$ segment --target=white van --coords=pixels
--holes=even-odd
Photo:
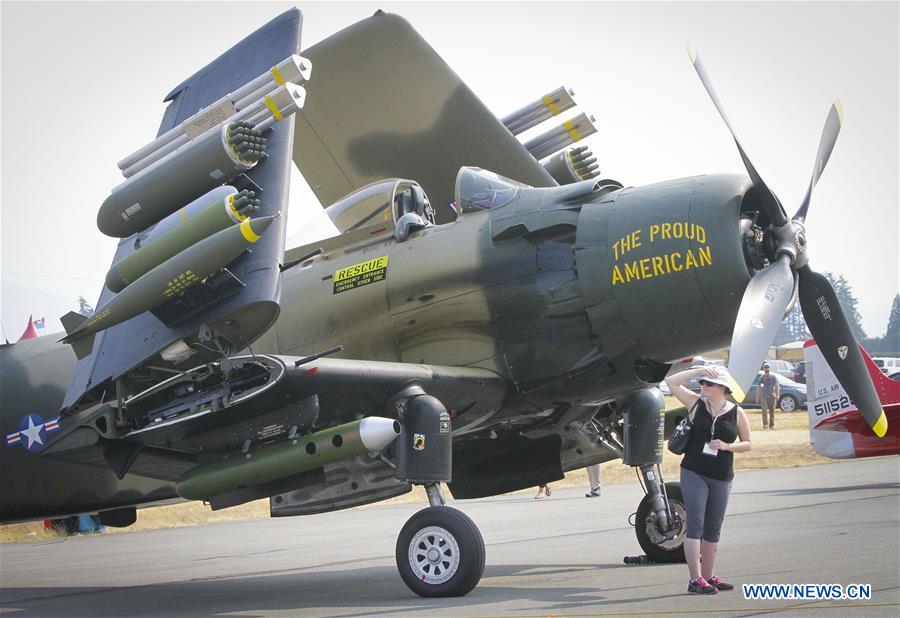
[[[795,368],[794,364],[788,361],[775,359],[777,360],[766,360],[760,368],[761,371],[764,365],[769,363],[771,372],[776,373],[788,378],[793,379],[794,372]]]
[[[885,374],[892,374],[900,370],[900,358],[888,357],[873,357],[872,360],[881,370]]]

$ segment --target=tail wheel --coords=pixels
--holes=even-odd
[[[679,483],[666,483],[665,486],[671,511],[678,527],[675,537],[668,540],[656,527],[656,516],[651,507],[649,496],[645,496],[638,506],[635,519],[635,530],[638,542],[646,555],[656,562],[665,563],[678,563],[685,562],[683,544],[686,534],[686,511],[681,488]]]
[[[485,548],[481,533],[470,518],[458,510],[445,506],[425,508],[411,517],[403,527],[398,537],[395,554],[398,570],[404,582],[416,594],[423,597],[443,597],[462,596],[473,590],[482,576],[485,563]]]
[[[792,395],[785,395],[780,398],[778,405],[782,412],[793,412],[798,408],[799,404],[798,400]]]

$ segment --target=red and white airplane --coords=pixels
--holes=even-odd
[[[843,389],[813,339],[804,344],[804,357],[806,368],[810,440],[816,452],[826,457],[840,459],[900,454],[900,383],[885,376],[861,347],[861,352],[888,420],[888,430],[883,438],[878,438]]]

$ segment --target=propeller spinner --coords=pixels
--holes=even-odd
[[[803,200],[792,220],[788,220],[785,210],[775,194],[764,182],[741,145],[696,51],[690,45],[688,50],[691,61],[703,85],[732,136],[768,219],[771,232],[776,241],[774,251],[766,256],[769,263],[754,275],[744,293],[733,332],[729,362],[729,371],[735,383],[732,388],[738,400],[742,400],[777,333],[779,325],[790,305],[796,289],[804,317],[812,335],[837,378],[877,436],[883,437],[887,430],[887,420],[857,344],[835,293],[827,279],[809,268],[804,224],[810,204],[811,195],[831,155],[843,122],[843,111],[839,100],[835,100],[828,114],[820,141],[811,179]]]

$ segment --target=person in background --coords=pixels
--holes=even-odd
[[[538,494],[533,498],[537,499],[541,499],[545,497],[550,497],[552,493],[549,483],[539,485]]]
[[[731,393],[728,372],[722,368],[709,366],[680,372],[666,379],[666,383],[675,397],[693,413],[690,435],[681,465],[681,487],[685,505],[687,529],[683,547],[690,578],[687,593],[700,594],[714,594],[720,591],[732,590],[734,586],[721,580],[715,573],[715,567],[721,529],[732,485],[734,453],[750,451],[752,446],[749,420],[743,410],[725,398]],[[695,394],[682,384],[695,377],[701,385],[701,395]]]
[[[780,385],[775,375],[770,372],[770,366],[768,362],[763,365],[763,375],[761,376],[756,395],[756,401],[761,404],[762,421],[763,429],[769,428],[774,431],[775,406],[780,396]]]
[[[595,464],[586,468],[590,485],[589,491],[584,496],[588,498],[598,497],[601,495],[600,464]]]

